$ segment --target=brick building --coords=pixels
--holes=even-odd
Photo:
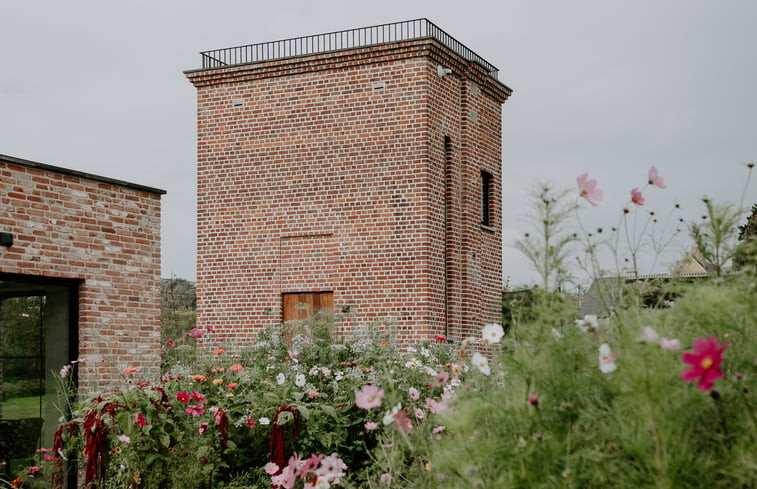
[[[79,386],[83,391],[92,391],[123,378],[122,369],[128,366],[138,367],[140,377],[157,378],[159,374],[160,325],[160,198],[165,191],[16,158],[0,155],[0,417],[3,429],[19,418],[57,420],[58,413],[53,405],[57,371],[72,360],[83,358],[78,374]],[[56,423],[45,423],[46,438],[49,442]]]
[[[198,321],[239,344],[247,343],[262,326],[302,316],[295,303],[308,303],[311,311],[319,308],[350,309],[361,323],[389,317],[397,318],[402,341],[444,335],[454,340],[479,332],[483,322],[499,318],[501,295],[501,106],[512,91],[497,79],[498,70],[426,19],[204,52],[203,68],[184,72],[197,91],[198,131]],[[341,320],[340,331],[348,332],[355,320]]]

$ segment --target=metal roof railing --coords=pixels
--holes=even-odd
[[[233,65],[253,63],[329,52],[390,43],[430,38],[434,39],[465,59],[477,63],[487,70],[492,78],[497,79],[499,70],[427,19],[418,19],[294,38],[207,51],[201,52],[203,69],[208,69]]]

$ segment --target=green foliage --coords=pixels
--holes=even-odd
[[[754,451],[757,440],[754,394],[757,308],[756,291],[751,279],[738,277],[687,286],[673,307],[662,310],[632,306],[618,311],[612,319],[595,330],[583,332],[571,324],[555,327],[558,318],[547,316],[516,326],[504,342],[502,360],[504,379],[476,377],[468,389],[463,390],[453,413],[442,420],[450,435],[430,447],[431,471],[418,473],[425,477],[403,487],[497,488],[540,487],[604,488],[609,487],[753,487],[756,462]],[[716,382],[712,393],[704,392],[679,378],[684,366],[680,352],[665,350],[653,341],[642,341],[642,326],[652,326],[661,337],[678,338],[688,350],[696,338],[715,336],[727,344],[722,367],[726,377]],[[607,342],[617,354],[617,371],[603,374],[598,367],[598,347]],[[539,396],[537,405],[528,402],[530,393]]]

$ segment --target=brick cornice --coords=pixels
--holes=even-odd
[[[418,57],[429,57],[447,67],[451,67],[455,73],[474,80],[483,90],[502,104],[512,92],[510,88],[490,76],[484,68],[476,63],[467,60],[432,38],[383,44],[366,47],[284,58],[276,60],[244,64],[208,69],[187,70],[183,73],[196,88],[225,84],[230,84],[260,79],[295,75],[312,72],[342,69],[362,65],[383,63]]]

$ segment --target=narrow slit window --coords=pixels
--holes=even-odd
[[[481,224],[484,226],[491,226],[491,205],[492,201],[491,197],[493,182],[493,175],[487,171],[481,170]]]

